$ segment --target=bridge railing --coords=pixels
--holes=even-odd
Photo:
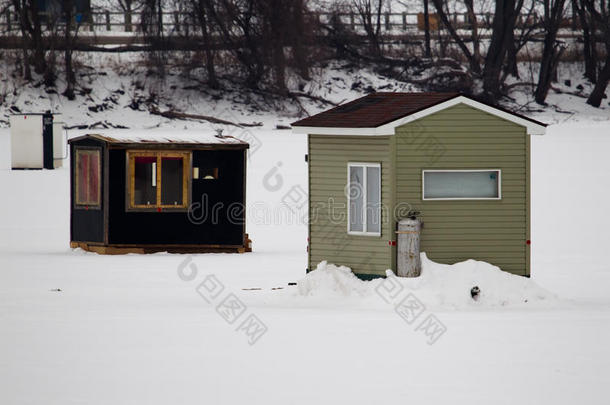
[[[96,10],[86,15],[76,15],[73,24],[81,24],[81,30],[85,32],[93,32],[108,35],[134,34],[141,30],[142,14],[138,12],[129,12],[102,10]],[[424,29],[424,21],[422,13],[383,13],[381,20],[380,35],[421,34]],[[357,13],[341,13],[313,12],[308,14],[309,21],[324,24],[338,24],[351,31],[358,34],[365,34],[364,25]],[[162,13],[162,23],[164,35],[177,35],[192,32],[197,32],[199,28],[190,13],[178,11]],[[18,14],[11,9],[6,9],[0,15],[0,35],[18,35],[20,31]],[[450,13],[448,16],[458,30],[462,32],[471,28],[471,22],[468,13]],[[492,13],[481,13],[476,15],[479,32],[484,33],[490,30],[493,17]],[[528,16],[522,15],[518,18],[517,27],[540,27],[540,17],[534,14]],[[443,27],[436,14],[429,14],[429,26],[432,33]],[[55,21],[55,26],[62,26],[66,21],[41,12],[41,21]],[[562,23],[562,29],[578,30],[578,23],[567,17]]]

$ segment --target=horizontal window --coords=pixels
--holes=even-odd
[[[379,236],[381,231],[381,168],[380,164],[372,163],[348,163],[348,188],[347,188],[349,204],[348,205],[348,233]]]
[[[190,166],[190,152],[146,151],[128,151],[128,209],[133,210],[162,209],[173,209],[186,210],[189,204],[189,188],[191,171]]]
[[[75,206],[82,208],[99,208],[101,200],[101,153],[100,149],[84,149],[78,148],[75,152],[75,180],[74,184],[75,200]]]
[[[490,199],[501,199],[501,171],[497,169],[489,170],[423,170],[423,200],[430,200]]]

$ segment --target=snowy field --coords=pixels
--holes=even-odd
[[[69,249],[69,171],[0,171],[0,404],[6,404],[367,404],[371,403],[466,404],[606,404],[610,367],[610,235],[610,215],[607,211],[610,180],[610,122],[569,122],[550,126],[546,136],[532,138],[532,280],[511,276],[485,264],[472,262],[448,267],[425,261],[422,279],[399,282],[404,294],[413,293],[425,306],[425,316],[433,314],[447,329],[433,345],[426,334],[400,317],[379,295],[381,280],[368,283],[355,280],[345,271],[328,264],[293,286],[286,285],[306,277],[306,227],[284,211],[280,201],[295,186],[307,189],[305,137],[267,128],[251,130],[261,145],[251,157],[248,170],[248,231],[254,242],[254,253],[242,254],[101,256]],[[238,330],[241,319],[230,325],[195,289],[210,274],[225,287],[222,294],[233,293],[248,307],[244,315],[255,314],[268,329],[252,346],[246,333]],[[7,167],[7,130],[0,131],[0,169]],[[481,285],[482,297],[476,304],[468,297],[470,286]],[[182,280],[193,269],[197,270],[193,281]]]

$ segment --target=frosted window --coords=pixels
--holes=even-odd
[[[367,232],[380,232],[380,226],[380,167],[366,167],[367,175],[367,185],[366,189],[367,203],[367,211],[366,216]]]
[[[486,170],[484,171],[424,171],[424,187],[423,189],[424,199],[495,199],[500,198],[500,172],[497,170]]]
[[[76,179],[75,183],[76,205],[84,206],[88,207],[100,205],[100,194],[101,189],[100,182],[100,150],[95,150],[76,149]]]
[[[381,170],[379,164],[348,164],[349,176],[348,198],[349,202],[349,232],[370,233],[379,234],[381,227],[380,221],[381,203],[380,189],[381,181]]]
[[[363,222],[364,214],[363,210],[364,204],[364,172],[363,167],[350,166],[349,203],[349,209],[350,231],[361,232],[363,231]]]

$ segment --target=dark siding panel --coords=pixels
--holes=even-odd
[[[243,225],[237,221],[231,221],[228,214],[232,203],[244,204],[244,150],[228,151],[193,151],[193,166],[202,168],[211,165],[219,168],[219,178],[215,180],[206,180],[200,179],[192,181],[192,202],[198,202],[207,208],[207,220],[203,215],[203,211],[195,210],[196,216],[204,219],[200,225],[190,222],[186,212],[127,212],[125,208],[126,188],[126,175],[125,150],[110,150],[110,169],[109,244],[210,244],[243,245]],[[217,220],[213,220],[212,211],[217,212]]]
[[[74,210],[73,219],[72,240],[82,242],[103,242],[104,235],[103,234],[103,211],[97,210],[88,210],[90,211],[80,210]]]
[[[103,167],[106,163],[104,157],[104,152],[105,143],[90,139],[86,139],[77,142],[73,142],[70,149],[71,171],[71,240],[79,242],[103,242],[104,238],[104,222],[103,218],[104,206],[104,199],[102,194],[101,199],[101,204],[100,209],[91,209],[87,210],[74,208],[74,194],[75,152],[75,148],[80,146],[87,147],[96,147],[101,148],[101,184],[103,185],[105,180]]]

